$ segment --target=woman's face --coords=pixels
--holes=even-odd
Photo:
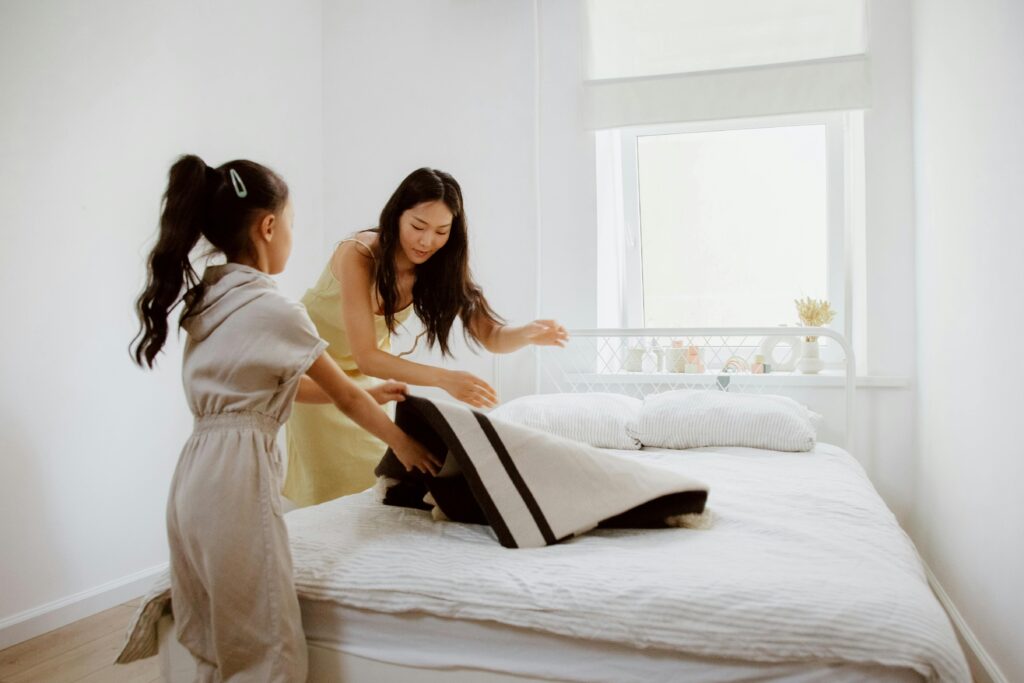
[[[447,243],[452,226],[453,214],[444,201],[437,200],[418,204],[404,211],[399,219],[399,238],[402,254],[414,265],[422,264]]]

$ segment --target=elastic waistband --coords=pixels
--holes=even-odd
[[[204,415],[195,417],[193,433],[197,433],[218,430],[254,429],[272,435],[276,435],[282,425],[277,420],[265,414],[252,411],[230,411],[226,412]]]

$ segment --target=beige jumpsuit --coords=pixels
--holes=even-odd
[[[237,264],[209,267],[203,277],[207,287],[197,313],[183,323],[188,336],[184,357],[183,380],[188,402],[195,417],[195,429],[183,449],[172,482],[167,511],[173,609],[178,639],[196,657],[199,681],[301,682],[306,679],[307,655],[298,602],[293,583],[290,549],[280,501],[282,466],[275,436],[288,416],[301,377],[326,346],[301,305],[279,294],[272,279],[258,270]]]

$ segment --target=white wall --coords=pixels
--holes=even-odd
[[[913,168],[912,145],[911,0],[868,0],[870,69],[872,104],[864,114],[865,278],[864,344],[867,358],[859,359],[859,371],[874,375],[908,377],[911,382],[910,387],[862,391],[864,427],[857,436],[862,455],[871,465],[870,472],[873,483],[901,522],[907,524],[914,494],[911,486],[914,448],[914,387],[915,295]]]
[[[1024,613],[1024,515],[1020,510],[1024,457],[1020,428],[1020,388],[1024,379],[1019,342],[1024,336],[1024,314],[1019,297],[1024,290],[1024,227],[1020,195],[1024,184],[1024,40],[1024,5],[1014,0],[926,0],[914,4],[914,100],[918,227],[918,418],[919,446],[913,536],[924,556],[968,623],[1010,682],[1024,680],[1024,652],[1020,635]]]
[[[3,2],[0,7],[0,300],[4,316],[0,378],[0,627],[13,627],[51,603],[118,583],[167,561],[163,511],[171,473],[191,424],[180,386],[180,348],[171,342],[157,372],[147,373],[133,367],[126,350],[136,328],[132,307],[142,281],[144,254],[155,232],[167,170],[177,155],[194,151],[213,164],[244,156],[274,166],[290,183],[296,207],[296,247],[290,272],[282,276],[284,290],[298,294],[309,280],[322,244],[321,57],[320,2],[181,2],[110,0],[103,2]]]
[[[515,324],[536,318],[536,257],[537,224],[535,132],[534,19],[532,3],[483,0],[472,2],[423,2],[419,0],[379,3],[372,0],[324,0],[325,241],[321,269],[336,241],[358,230],[377,225],[380,211],[401,180],[416,167],[427,166],[450,172],[461,184],[469,223],[471,267],[494,309]],[[447,362],[492,380],[492,358],[486,353],[476,355],[463,344],[459,327],[456,360]],[[417,353],[412,359],[439,363],[439,354]],[[411,334],[396,341],[395,349],[408,349]]]
[[[559,0],[538,0],[539,67],[538,148],[540,219],[540,305],[543,316],[556,318],[569,327],[592,328],[597,326],[598,241],[597,236],[596,159],[594,135],[584,129],[582,114],[583,90],[582,42],[584,38],[582,3]]]

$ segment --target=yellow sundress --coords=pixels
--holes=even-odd
[[[298,506],[309,506],[361,491],[372,486],[375,480],[373,471],[387,447],[384,443],[354,423],[332,404],[296,404],[286,425],[287,453],[287,472],[283,494]],[[367,389],[379,384],[382,380],[364,375],[354,361],[344,323],[340,283],[332,272],[330,259],[317,282],[301,299],[321,338],[330,343],[326,351],[338,364],[350,379]],[[383,316],[374,315],[377,348],[387,352],[391,351],[391,338]],[[405,323],[412,311],[412,305],[395,314],[398,322]],[[383,408],[393,418],[395,405],[391,403]]]

